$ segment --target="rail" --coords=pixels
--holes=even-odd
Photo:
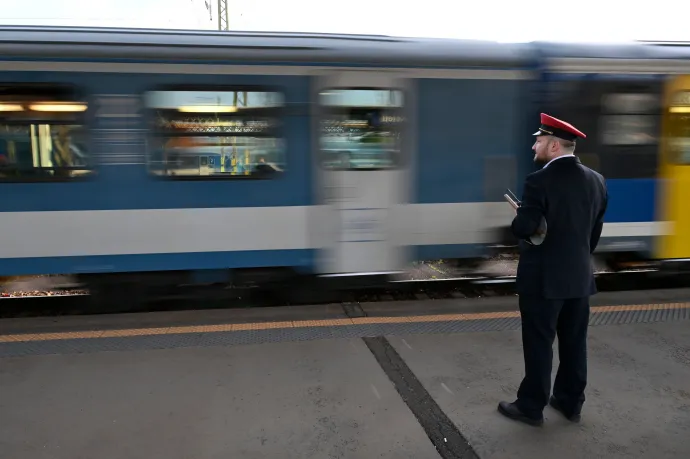
[[[416,300],[421,301],[454,298],[469,298],[515,296],[515,276],[469,277],[413,280],[395,280],[365,287],[349,289],[316,289],[312,286],[301,289],[301,294],[294,295],[299,289],[288,282],[269,286],[239,286],[217,285],[201,287],[180,287],[176,291],[152,297],[141,303],[128,302],[126,296],[122,301],[103,307],[91,295],[82,293],[45,296],[25,296],[0,298],[0,318],[99,314],[162,311],[168,311],[309,305],[335,303],[351,304]],[[666,274],[653,268],[613,272],[600,272],[595,275],[598,290],[604,292],[683,288],[688,287],[688,275]]]

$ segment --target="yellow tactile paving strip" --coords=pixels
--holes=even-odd
[[[190,326],[180,326],[156,328],[122,329],[118,330],[57,332],[32,334],[20,334],[0,335],[0,343],[15,342],[31,342],[36,341],[124,337],[179,334],[202,333],[231,332],[239,331],[317,327],[330,327],[377,324],[441,322],[515,318],[519,317],[519,312],[515,311],[501,312],[405,316],[401,317],[368,317],[348,319],[309,320],[297,321],[261,322]],[[645,311],[680,309],[690,309],[690,303],[664,303],[662,304],[604,306],[591,307],[592,314],[612,312]]]

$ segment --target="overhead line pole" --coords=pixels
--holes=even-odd
[[[218,18],[218,30],[223,31],[228,31],[229,29],[228,11],[227,4],[227,0],[218,0],[217,4]]]

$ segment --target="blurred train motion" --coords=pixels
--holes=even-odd
[[[640,43],[617,45],[535,43],[505,44],[478,41],[313,34],[200,32],[36,27],[0,27],[0,97],[0,275],[76,274],[98,291],[125,289],[129,279],[166,283],[220,281],[257,275],[259,279],[297,275],[342,278],[396,274],[414,260],[453,259],[473,264],[511,242],[508,229],[513,213],[502,197],[507,186],[520,195],[523,177],[533,170],[532,136],[542,111],[569,121],[589,135],[578,143],[576,155],[608,179],[610,201],[602,240],[597,253],[615,267],[637,260],[680,262],[690,259],[690,83],[690,47]]]

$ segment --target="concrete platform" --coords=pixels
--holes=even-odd
[[[0,456],[14,459],[143,458],[300,458],[438,458],[434,447],[361,340],[326,340],[304,343],[286,343],[212,348],[25,357],[0,359]]]
[[[535,428],[505,418],[495,410],[499,400],[513,401],[523,374],[523,363],[520,331],[487,332],[445,335],[417,335],[389,337],[390,342],[436,401],[470,442],[481,458],[509,459],[656,458],[690,458],[690,323],[686,321],[678,322],[591,327],[589,342],[589,385],[581,423],[574,425],[548,406],[545,410],[545,425],[541,428]],[[554,378],[558,363],[556,342],[554,349]]]
[[[610,298],[609,304],[640,306],[605,306],[593,314],[590,331],[590,381],[582,424],[571,424],[547,407],[545,425],[538,429],[506,419],[495,411],[499,400],[513,400],[523,372],[519,319],[507,300],[457,303],[419,302],[367,308],[368,318],[345,320],[337,307],[253,311],[234,316],[228,312],[191,313],[163,315],[105,317],[3,322],[0,338],[0,457],[19,459],[64,458],[295,458],[507,458],[554,459],[689,458],[690,450],[690,303],[656,304],[668,295],[659,292]],[[474,449],[463,451],[442,418],[448,417]],[[361,338],[387,336],[386,346],[368,348]],[[445,433],[452,454],[443,453]],[[81,332],[59,334],[64,330],[88,330]]]

